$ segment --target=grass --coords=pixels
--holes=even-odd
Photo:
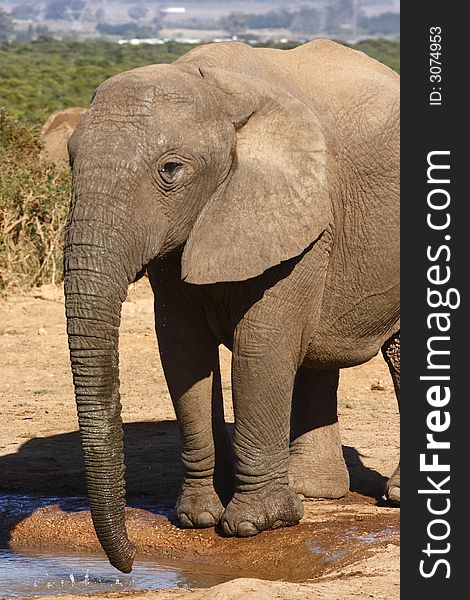
[[[62,276],[62,237],[70,196],[70,175],[68,169],[39,159],[41,144],[37,128],[28,124],[19,122],[8,114],[4,109],[0,109],[0,294],[4,295],[47,283],[58,283]]]

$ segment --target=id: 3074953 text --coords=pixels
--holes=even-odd
[[[434,26],[429,28],[429,81],[431,85],[431,89],[429,95],[429,106],[442,106],[442,64],[441,60],[442,50],[442,29],[438,26]]]

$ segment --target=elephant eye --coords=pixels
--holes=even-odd
[[[173,182],[181,170],[183,166],[182,164],[177,162],[170,161],[163,164],[158,170],[161,177],[165,182],[169,184]]]

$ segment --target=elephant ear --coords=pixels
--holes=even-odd
[[[201,72],[205,80],[223,93],[223,105],[234,125],[236,141],[234,162],[230,176],[204,207],[190,234],[182,256],[182,278],[189,283],[208,284],[225,281],[240,281],[255,277],[271,267],[300,254],[326,229],[332,218],[327,182],[327,147],[319,119],[307,104],[286,91],[280,91],[264,80],[219,69],[211,68]]]

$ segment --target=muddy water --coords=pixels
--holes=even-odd
[[[0,497],[0,543],[9,544],[0,555],[0,593],[14,595],[26,594],[154,589],[181,587],[206,587],[237,577],[252,577],[291,581],[302,581],[316,579],[363,559],[391,543],[399,544],[399,516],[396,511],[369,506],[316,503],[306,503],[306,518],[299,526],[262,533],[254,538],[225,538],[212,528],[201,530],[184,530],[175,525],[172,512],[156,506],[126,509],[126,519],[129,536],[138,553],[132,574],[124,575],[109,566],[99,547],[84,498],[35,498],[28,496],[11,495]]]
[[[72,593],[76,594],[83,593],[141,590],[151,590],[186,587],[209,587],[240,576],[240,572],[192,563],[188,564],[181,560],[175,561],[168,557],[163,560],[152,560],[144,556],[137,556],[132,573],[128,575],[121,573],[110,565],[103,553],[91,552],[89,550],[71,551],[63,549],[54,551],[36,548],[38,539],[33,536],[21,540],[19,544],[6,544],[9,529],[14,531],[15,523],[26,520],[34,513],[54,506],[68,514],[87,511],[88,499],[81,497],[41,497],[24,494],[6,494],[0,496],[0,598],[7,596],[18,597],[22,596]],[[167,516],[172,512],[164,507],[152,506],[153,511],[163,516]],[[44,523],[44,528],[48,527],[49,523]],[[74,543],[70,542],[70,547],[74,547]]]
[[[115,570],[103,556],[79,553],[54,553],[42,551],[15,552],[7,548],[0,548],[0,597],[7,596],[15,597],[20,596],[73,593],[77,594],[101,592],[141,590],[151,590],[186,587],[208,587],[234,578],[236,574],[213,573],[214,569],[202,569],[198,565],[174,564],[138,559],[131,574],[122,574]]]

